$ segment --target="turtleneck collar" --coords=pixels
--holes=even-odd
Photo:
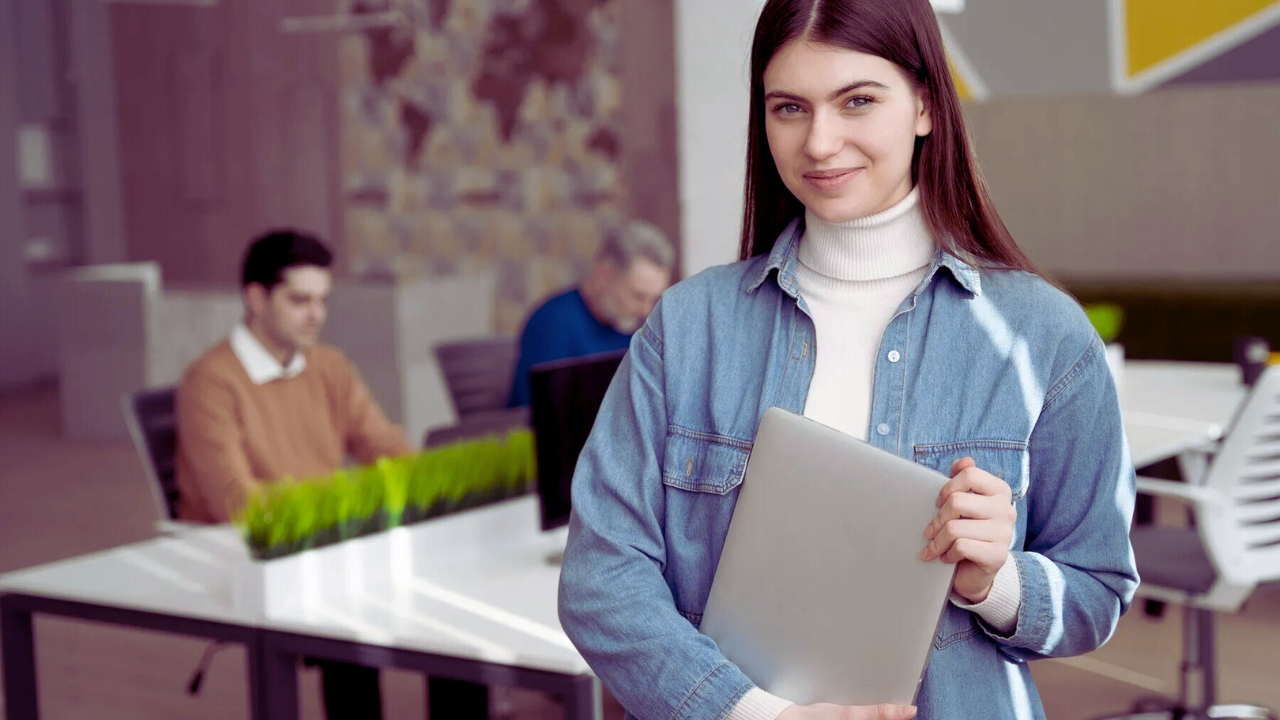
[[[899,277],[927,267],[935,257],[936,247],[919,204],[919,188],[914,188],[903,200],[883,212],[841,223],[829,223],[806,211],[804,236],[798,250],[800,263],[814,272],[832,279],[844,281],[873,281]]]

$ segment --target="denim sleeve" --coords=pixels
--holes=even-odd
[[[664,530],[665,502],[660,470],[667,425],[662,344],[659,305],[644,328],[636,334],[604,400],[598,418],[579,461],[572,484],[572,514],[559,591],[559,615],[564,630],[601,680],[629,712],[641,719],[722,719],[754,684],[735,666],[726,660],[715,644],[678,613],[670,590],[663,576],[666,559]]]
[[[1135,498],[1135,475],[1124,432],[1116,390],[1100,341],[1095,337],[1078,361],[1048,389],[1043,410],[1030,437],[1030,481],[1027,499],[1027,528],[1024,549],[1013,553],[1022,587],[1021,603],[1013,636],[1002,636],[983,624],[985,630],[1010,658],[1021,661],[1084,654],[1101,646],[1113,634],[1120,616],[1127,610],[1139,583],[1129,536]]]

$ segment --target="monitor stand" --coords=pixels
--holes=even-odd
[[[545,556],[545,560],[548,565],[556,566],[560,566],[563,564],[565,551],[562,547],[549,553]]]

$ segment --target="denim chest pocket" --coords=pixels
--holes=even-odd
[[[750,451],[750,444],[731,438],[677,428],[673,428],[666,439],[662,477],[664,485],[682,490],[723,496],[728,494],[741,485]]]
[[[1026,496],[1029,484],[1029,459],[1026,442],[1005,440],[974,440],[934,444],[918,444],[914,446],[914,458],[916,462],[948,475],[953,461],[970,456],[979,468],[1009,483],[1014,503]]]

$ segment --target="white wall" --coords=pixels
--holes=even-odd
[[[710,266],[735,260],[741,229],[747,123],[749,107],[749,56],[752,34],[763,0],[675,0],[678,147],[681,214],[681,272],[686,277]]]

